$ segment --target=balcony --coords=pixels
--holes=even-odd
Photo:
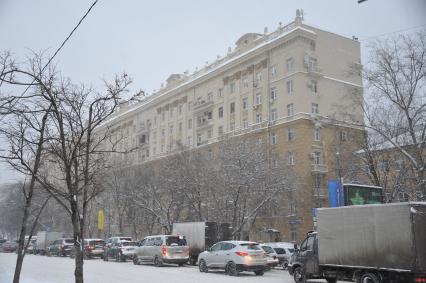
[[[312,164],[311,167],[311,172],[314,173],[320,173],[324,174],[328,172],[328,168],[327,165],[321,164]]]
[[[328,197],[328,193],[327,189],[321,188],[315,188],[313,189],[314,195],[315,198],[326,199]]]
[[[210,107],[212,107],[214,106],[214,102],[213,101],[209,101],[201,100],[194,103],[194,112],[199,112],[204,110]]]
[[[197,130],[201,130],[202,129],[213,126],[214,122],[213,124],[213,119],[210,119],[204,118],[202,119],[197,121],[196,126],[197,126]]]

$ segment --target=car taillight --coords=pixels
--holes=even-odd
[[[164,244],[162,247],[162,252],[163,256],[166,256],[167,254],[167,248]]]
[[[246,252],[242,252],[238,251],[234,253],[238,255],[239,256],[243,256],[241,257],[248,256],[248,253]]]
[[[89,246],[86,247],[88,251],[89,250],[93,250],[94,247],[89,245]]]
[[[415,279],[415,282],[417,283],[421,283],[426,282],[426,277],[422,277],[422,278],[419,277]]]

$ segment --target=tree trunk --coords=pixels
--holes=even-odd
[[[74,273],[75,277],[75,283],[82,283],[84,282],[83,277],[83,244],[81,232],[80,221],[80,217],[78,211],[76,202],[72,201],[71,204],[72,215],[73,235],[74,240],[75,262],[75,269]]]
[[[32,198],[27,197],[25,205],[20,234],[19,236],[18,253],[13,281],[13,283],[19,283],[20,279],[20,275],[25,254],[25,238],[28,215],[29,215],[29,207],[31,204],[31,200]]]

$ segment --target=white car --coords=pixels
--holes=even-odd
[[[208,272],[209,269],[224,269],[227,274],[232,276],[236,276],[243,271],[252,271],[259,276],[263,275],[265,270],[267,267],[267,261],[266,254],[256,242],[242,241],[224,241],[215,244],[210,248],[200,254],[199,253],[198,262],[200,272]]]
[[[263,244],[260,245],[260,246],[264,251],[266,253],[267,263],[268,267],[272,268],[278,265],[279,263],[278,255],[277,254],[273,248],[267,245]]]
[[[288,265],[290,261],[290,259],[294,251],[294,245],[293,243],[283,242],[272,242],[270,243],[265,243],[265,245],[267,245],[273,248],[277,254],[277,256],[279,260],[279,264],[285,269]]]

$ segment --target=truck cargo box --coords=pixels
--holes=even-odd
[[[336,208],[326,208],[318,209],[318,249],[319,265],[325,265],[361,267],[392,270],[418,272],[426,272],[426,203],[397,203],[382,205],[365,205]]]

